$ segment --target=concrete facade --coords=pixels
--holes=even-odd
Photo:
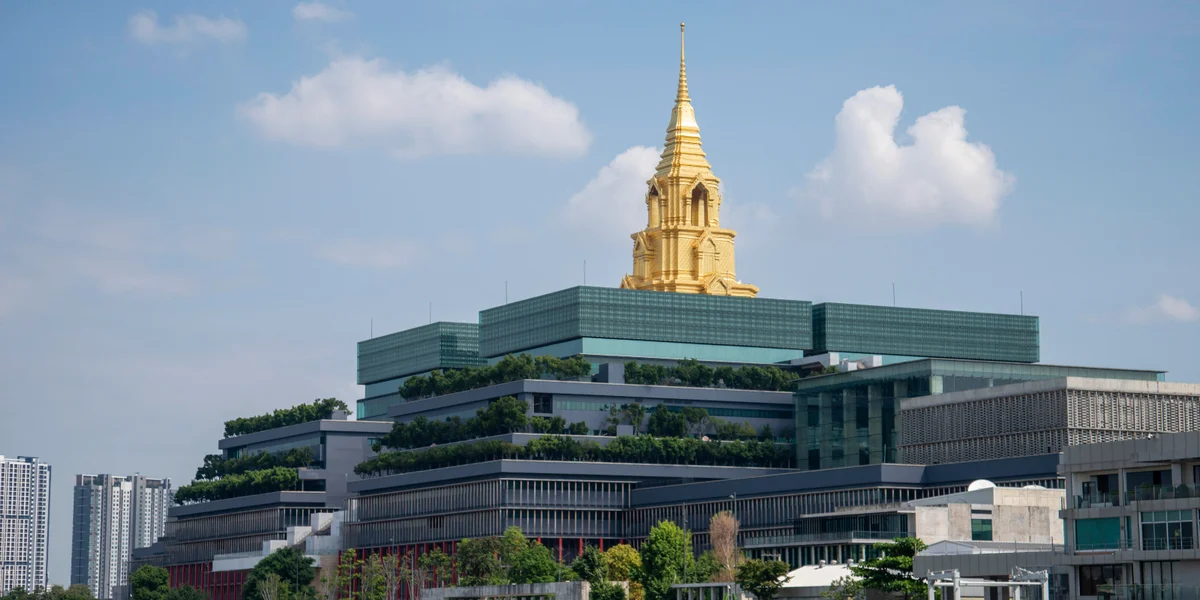
[[[903,461],[932,464],[1059,452],[1070,446],[1142,438],[1152,435],[1200,429],[1200,385],[1176,383],[1081,377],[1059,377],[906,399],[901,402],[898,415],[900,450]]]

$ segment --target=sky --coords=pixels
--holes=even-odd
[[[686,21],[689,87],[708,157],[723,186],[722,224],[737,230],[737,275],[767,297],[886,304],[907,306],[1039,315],[1043,362],[1165,370],[1169,381],[1200,382],[1200,204],[1197,199],[1200,6],[1165,2],[819,3],[283,2],[0,3],[0,225],[0,455],[36,455],[54,465],[50,580],[68,583],[73,474],[135,472],[189,482],[203,455],[215,451],[223,421],[327,396],[356,401],[355,342],[436,320],[474,321],[483,308],[580,284],[615,286],[631,267],[631,233],[645,225],[644,187],[661,149],[678,76],[679,22]]]

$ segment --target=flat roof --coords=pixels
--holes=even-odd
[[[731,480],[702,482],[635,489],[632,494],[632,506],[649,506],[724,499],[734,495],[748,497],[881,486],[903,486],[920,487],[968,483],[981,478],[997,481],[1031,478],[1056,478],[1059,453],[1042,455],[934,465],[878,464],[805,471],[796,471]]]
[[[388,421],[324,420],[312,421],[221,439],[218,443],[218,448],[224,450],[241,447],[253,444],[284,439],[319,432],[328,432],[365,435],[380,434],[385,434],[391,431],[394,422]]]
[[[320,507],[326,505],[326,491],[277,491],[265,493],[193,504],[172,506],[168,510],[168,516],[174,518],[187,518],[275,507]]]

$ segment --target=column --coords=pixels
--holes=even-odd
[[[882,420],[882,406],[884,399],[882,384],[871,384],[868,389],[869,413],[869,447],[871,464],[878,464],[884,462]]]

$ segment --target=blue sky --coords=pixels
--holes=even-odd
[[[354,342],[379,333],[437,320],[474,320],[477,310],[516,299],[582,283],[616,286],[629,267],[630,233],[644,222],[642,188],[667,125],[678,69],[678,21],[688,22],[688,79],[706,149],[724,190],[723,224],[738,230],[738,276],[771,297],[888,304],[894,282],[900,305],[1010,312],[1040,315],[1044,362],[1169,370],[1169,381],[1200,381],[1200,251],[1196,186],[1200,17],[1196,6],[1168,3],[771,3],[394,3],[329,1],[323,7],[289,2],[0,4],[0,264],[0,454],[41,456],[55,466],[51,580],[68,581],[71,478],[77,472],[142,473],[188,481],[203,454],[213,451],[223,420],[327,396],[356,400]]]

